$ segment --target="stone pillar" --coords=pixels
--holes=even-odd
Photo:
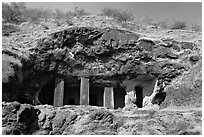
[[[114,96],[113,87],[105,87],[104,94],[104,99],[103,106],[111,109],[114,109]]]
[[[63,106],[64,92],[64,80],[60,78],[58,78],[55,80],[55,84],[54,99],[54,104],[52,104],[56,107],[58,107]]]
[[[87,79],[83,77],[81,78],[80,91],[80,105],[89,105],[89,79]]]

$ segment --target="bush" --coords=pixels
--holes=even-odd
[[[103,9],[102,10],[102,15],[115,18],[116,19],[121,22],[123,22],[130,21],[134,19],[133,15],[129,12],[127,11],[121,11],[117,9],[105,8]]]
[[[59,10],[56,10],[54,14],[55,22],[55,24],[58,26],[62,26],[60,25],[64,23],[62,22],[66,22],[68,25],[69,26],[73,25],[73,22],[72,21],[74,16],[75,16],[74,12],[69,11],[65,13]]]
[[[3,21],[5,22],[18,24],[24,22],[24,21],[28,21],[34,23],[38,23],[41,19],[45,19],[43,20],[47,21],[47,19],[51,17],[52,13],[53,12],[49,9],[38,9],[26,8],[25,3],[20,2],[16,3],[17,2],[12,2],[10,3],[3,3],[2,6],[2,13]]]
[[[202,27],[196,23],[192,24],[191,28],[193,31],[200,32],[202,31]]]
[[[186,23],[182,21],[177,21],[172,25],[171,29],[186,29]]]
[[[61,19],[65,18],[65,13],[64,13],[61,11],[57,9],[55,12],[55,15],[54,15],[56,19]]]
[[[77,7],[75,7],[75,9],[73,13],[72,14],[76,17],[80,17],[85,15],[89,15],[91,13],[86,12],[84,9],[80,9]]]
[[[31,22],[32,23],[39,23],[40,20],[44,20],[47,21],[49,17],[50,18],[52,15],[52,11],[49,9],[35,9],[29,8],[31,9],[26,9],[24,13],[23,14],[24,18],[28,20],[27,21]]]
[[[165,21],[160,21],[156,22],[152,22],[151,25],[156,26],[156,28],[160,27],[161,28],[165,28],[163,29],[167,28],[167,25]]]
[[[72,21],[74,16],[73,12],[69,11],[67,13],[66,11],[65,17],[66,15],[65,20],[65,21],[69,26],[74,24],[73,23]]]
[[[76,7],[74,11],[69,11],[65,13],[59,10],[56,10],[54,14],[54,18],[56,19],[55,22],[57,25],[58,26],[60,26],[61,25],[59,20],[61,20],[62,23],[63,21],[67,23],[69,26],[73,25],[73,21],[72,23],[73,17],[79,17],[90,14],[90,13],[87,12],[83,9],[78,9],[78,7]]]
[[[134,18],[132,14],[128,12],[124,11],[120,12],[118,12],[114,14],[114,17],[121,22],[124,22],[133,20]]]
[[[25,21],[23,17],[23,13],[25,9],[25,5],[24,3],[20,3],[12,2],[10,3],[2,3],[2,13],[3,21],[5,22],[18,24]]]
[[[8,23],[13,23],[18,24],[25,21],[29,21],[29,22],[38,24],[41,20],[47,21],[49,18],[53,18],[56,19],[57,24],[59,24],[59,20],[65,20],[65,22],[69,25],[73,25],[73,24],[72,20],[74,16],[77,17],[82,17],[80,16],[91,14],[82,9],[78,9],[78,7],[76,7],[74,11],[69,11],[66,13],[63,12],[57,9],[54,13],[51,9],[31,8],[26,8],[25,3],[21,3],[19,2],[17,3],[13,2],[11,3],[3,3],[2,6],[2,12],[3,22]]]
[[[108,16],[109,17],[113,17],[115,13],[119,12],[115,9],[107,8],[103,8],[102,11],[102,15]]]

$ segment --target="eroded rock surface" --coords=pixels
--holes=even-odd
[[[72,28],[50,34],[40,39],[35,47],[27,50],[29,54],[26,58],[20,54],[18,49],[15,50],[3,49],[3,58],[7,58],[5,56],[9,56],[18,60],[20,64],[13,63],[11,70],[14,73],[10,73],[3,78],[3,101],[16,101],[34,104],[40,104],[38,97],[38,95],[44,85],[49,81],[58,77],[64,78],[71,77],[73,82],[79,80],[81,76],[89,78],[92,85],[109,86],[115,87],[122,86],[128,90],[128,85],[123,85],[124,81],[137,79],[138,77],[147,75],[151,77],[156,77],[158,80],[157,87],[158,85],[158,92],[164,92],[165,87],[170,84],[172,80],[180,75],[189,69],[190,60],[186,61],[185,52],[192,52],[196,47],[195,43],[185,42],[180,42],[168,39],[157,40],[143,37],[140,35],[129,31],[114,29],[103,29],[87,27],[81,27],[77,28]]]
[[[201,134],[202,129],[201,128],[202,123],[201,118],[201,110],[172,111],[168,110],[160,111],[156,111],[151,109],[134,109],[126,111],[124,110],[109,110],[104,108],[89,106],[67,106],[55,108],[54,106],[44,105],[34,106],[26,104],[22,104],[15,102],[11,103],[7,103],[3,102],[2,111],[2,135],[26,135],[30,134],[35,135],[78,135],[141,135],[169,135],[190,134],[192,135]]]

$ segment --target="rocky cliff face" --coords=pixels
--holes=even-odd
[[[170,135],[188,135],[192,135],[201,134],[202,130],[201,125],[202,125],[201,116],[202,118],[201,110],[179,110],[175,111],[169,110],[157,111],[149,109],[150,110],[142,110],[132,109],[131,111],[117,110],[109,110],[104,108],[88,106],[66,106],[57,108],[52,106],[46,105],[41,105],[35,106],[15,102],[11,103],[3,103],[2,110],[2,135],[21,135],[25,134],[40,135],[94,135]]]
[[[132,90],[127,86],[129,85],[126,81],[136,80],[145,77],[153,77],[157,79],[157,88],[158,92],[164,92],[167,86],[171,84],[172,81],[180,76],[185,72],[189,71],[191,67],[201,60],[201,56],[198,54],[198,47],[195,42],[176,41],[172,39],[155,39],[147,38],[135,33],[123,30],[106,28],[106,29],[93,28],[89,27],[75,27],[52,33],[43,37],[39,40],[34,48],[29,49],[24,52],[29,53],[25,58],[23,51],[19,51],[19,49],[3,49],[3,58],[13,58],[8,61],[3,61],[9,68],[4,71],[11,71],[3,77],[3,101],[18,101],[22,103],[39,104],[38,95],[44,85],[49,81],[57,77],[72,79],[72,82],[79,80],[81,76],[89,78],[92,85],[109,86],[117,87],[122,86],[129,90]]]

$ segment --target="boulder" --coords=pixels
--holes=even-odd
[[[3,134],[7,135],[14,135],[27,134],[31,134],[34,132],[39,129],[38,120],[38,115],[40,112],[40,110],[34,108],[33,106],[25,104],[26,105],[20,105],[19,103],[15,102],[14,103],[10,103],[6,104],[3,105],[2,125],[3,129]]]
[[[137,100],[135,91],[131,91],[126,93],[128,94],[126,95],[125,96],[125,105],[134,104],[136,103],[136,98]]]
[[[193,62],[195,62],[199,61],[199,57],[196,55],[194,55],[190,57],[189,60]]]
[[[192,42],[180,42],[180,44],[181,48],[185,49],[189,49],[192,50],[195,46],[196,45]]]

